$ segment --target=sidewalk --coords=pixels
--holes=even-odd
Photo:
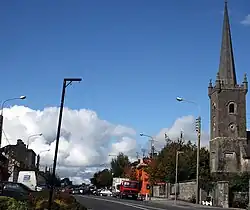
[[[231,210],[245,210],[247,209],[233,208],[226,208],[211,206],[203,206],[205,205],[191,203],[179,200],[177,200],[176,203],[177,206],[186,207],[191,208],[189,207],[198,208],[211,209],[226,210],[224,209]],[[151,201],[150,199],[149,202],[163,204],[163,205],[174,206],[175,204],[175,200],[173,200],[165,198],[159,198],[151,197]]]

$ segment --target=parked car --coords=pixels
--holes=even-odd
[[[110,190],[106,189],[103,189],[99,192],[100,196],[112,196],[112,192]]]
[[[25,185],[21,183],[7,182],[0,182],[0,196],[5,196],[14,198],[14,199],[23,201],[24,200],[31,200],[34,198],[33,193],[35,193],[36,192]]]

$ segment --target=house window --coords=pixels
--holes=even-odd
[[[234,114],[236,110],[236,106],[232,101],[230,104],[229,102],[228,110],[230,114]]]

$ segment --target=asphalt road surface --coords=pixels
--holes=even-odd
[[[197,210],[201,209],[206,210],[204,209],[209,209],[211,210],[211,208],[200,207],[184,206],[167,205],[149,202],[142,201],[138,201],[123,199],[119,199],[110,197],[92,196],[78,195],[80,196],[75,196],[78,201],[79,202],[90,210],[184,210],[184,209],[188,210],[192,210],[196,209]]]

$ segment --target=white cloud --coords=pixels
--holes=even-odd
[[[87,179],[98,169],[103,165],[109,163],[109,153],[117,154],[118,152],[122,152],[135,157],[136,143],[134,138],[136,133],[133,129],[120,125],[115,125],[103,120],[99,119],[97,115],[94,111],[84,109],[78,110],[72,110],[65,108],[64,110],[58,157],[58,172],[61,177],[65,176],[70,177],[77,182],[83,181]],[[16,144],[16,140],[20,138],[26,143],[29,135],[41,133],[44,135],[36,138],[30,138],[29,148],[33,149],[37,153],[50,149],[50,151],[41,153],[41,165],[47,165],[51,167],[53,160],[58,117],[58,108],[53,107],[45,109],[41,111],[31,109],[27,107],[19,106],[15,106],[10,108],[4,109],[4,127],[3,129],[9,141],[9,143],[3,135],[2,147],[8,144]],[[96,170],[90,170],[94,168]]]
[[[241,24],[248,26],[250,26],[250,14],[248,14],[245,18],[245,19],[241,21]]]
[[[58,159],[57,172],[60,177],[68,177],[76,183],[87,182],[94,172],[109,166],[110,161],[113,157],[108,154],[118,154],[120,151],[129,156],[131,160],[135,160],[136,153],[138,146],[135,137],[136,133],[134,129],[120,125],[116,125],[98,118],[98,115],[93,111],[84,109],[78,110],[73,110],[66,108],[64,110],[61,133],[59,148]],[[33,149],[36,153],[50,149],[50,151],[41,153],[41,166],[46,166],[51,167],[53,162],[58,116],[58,108],[54,107],[46,108],[40,111],[21,106],[12,106],[14,107],[4,109],[4,131],[9,141],[3,135],[2,146],[9,144],[16,144],[16,140],[20,138],[26,143],[29,135],[41,133],[44,135],[36,138],[31,138],[29,148]],[[184,134],[184,139],[189,140],[196,140],[195,125],[195,120],[193,116],[186,116],[177,119],[171,127],[162,129],[156,137],[157,140],[156,145],[158,152],[165,142],[163,133],[167,133],[171,139],[176,139],[180,134],[181,129]],[[202,139],[202,145],[208,142],[208,135],[204,132]]]
[[[156,138],[155,147],[157,148],[158,152],[162,146],[163,147],[165,143],[165,132],[171,140],[177,140],[180,136],[182,130],[183,136],[183,140],[186,141],[191,141],[196,144],[197,138],[197,134],[195,130],[195,117],[191,116],[184,116],[176,119],[176,120],[173,125],[169,128],[164,128],[156,135],[155,140]],[[201,140],[201,146],[203,146],[207,147],[209,142],[209,135],[206,131],[202,131]]]

